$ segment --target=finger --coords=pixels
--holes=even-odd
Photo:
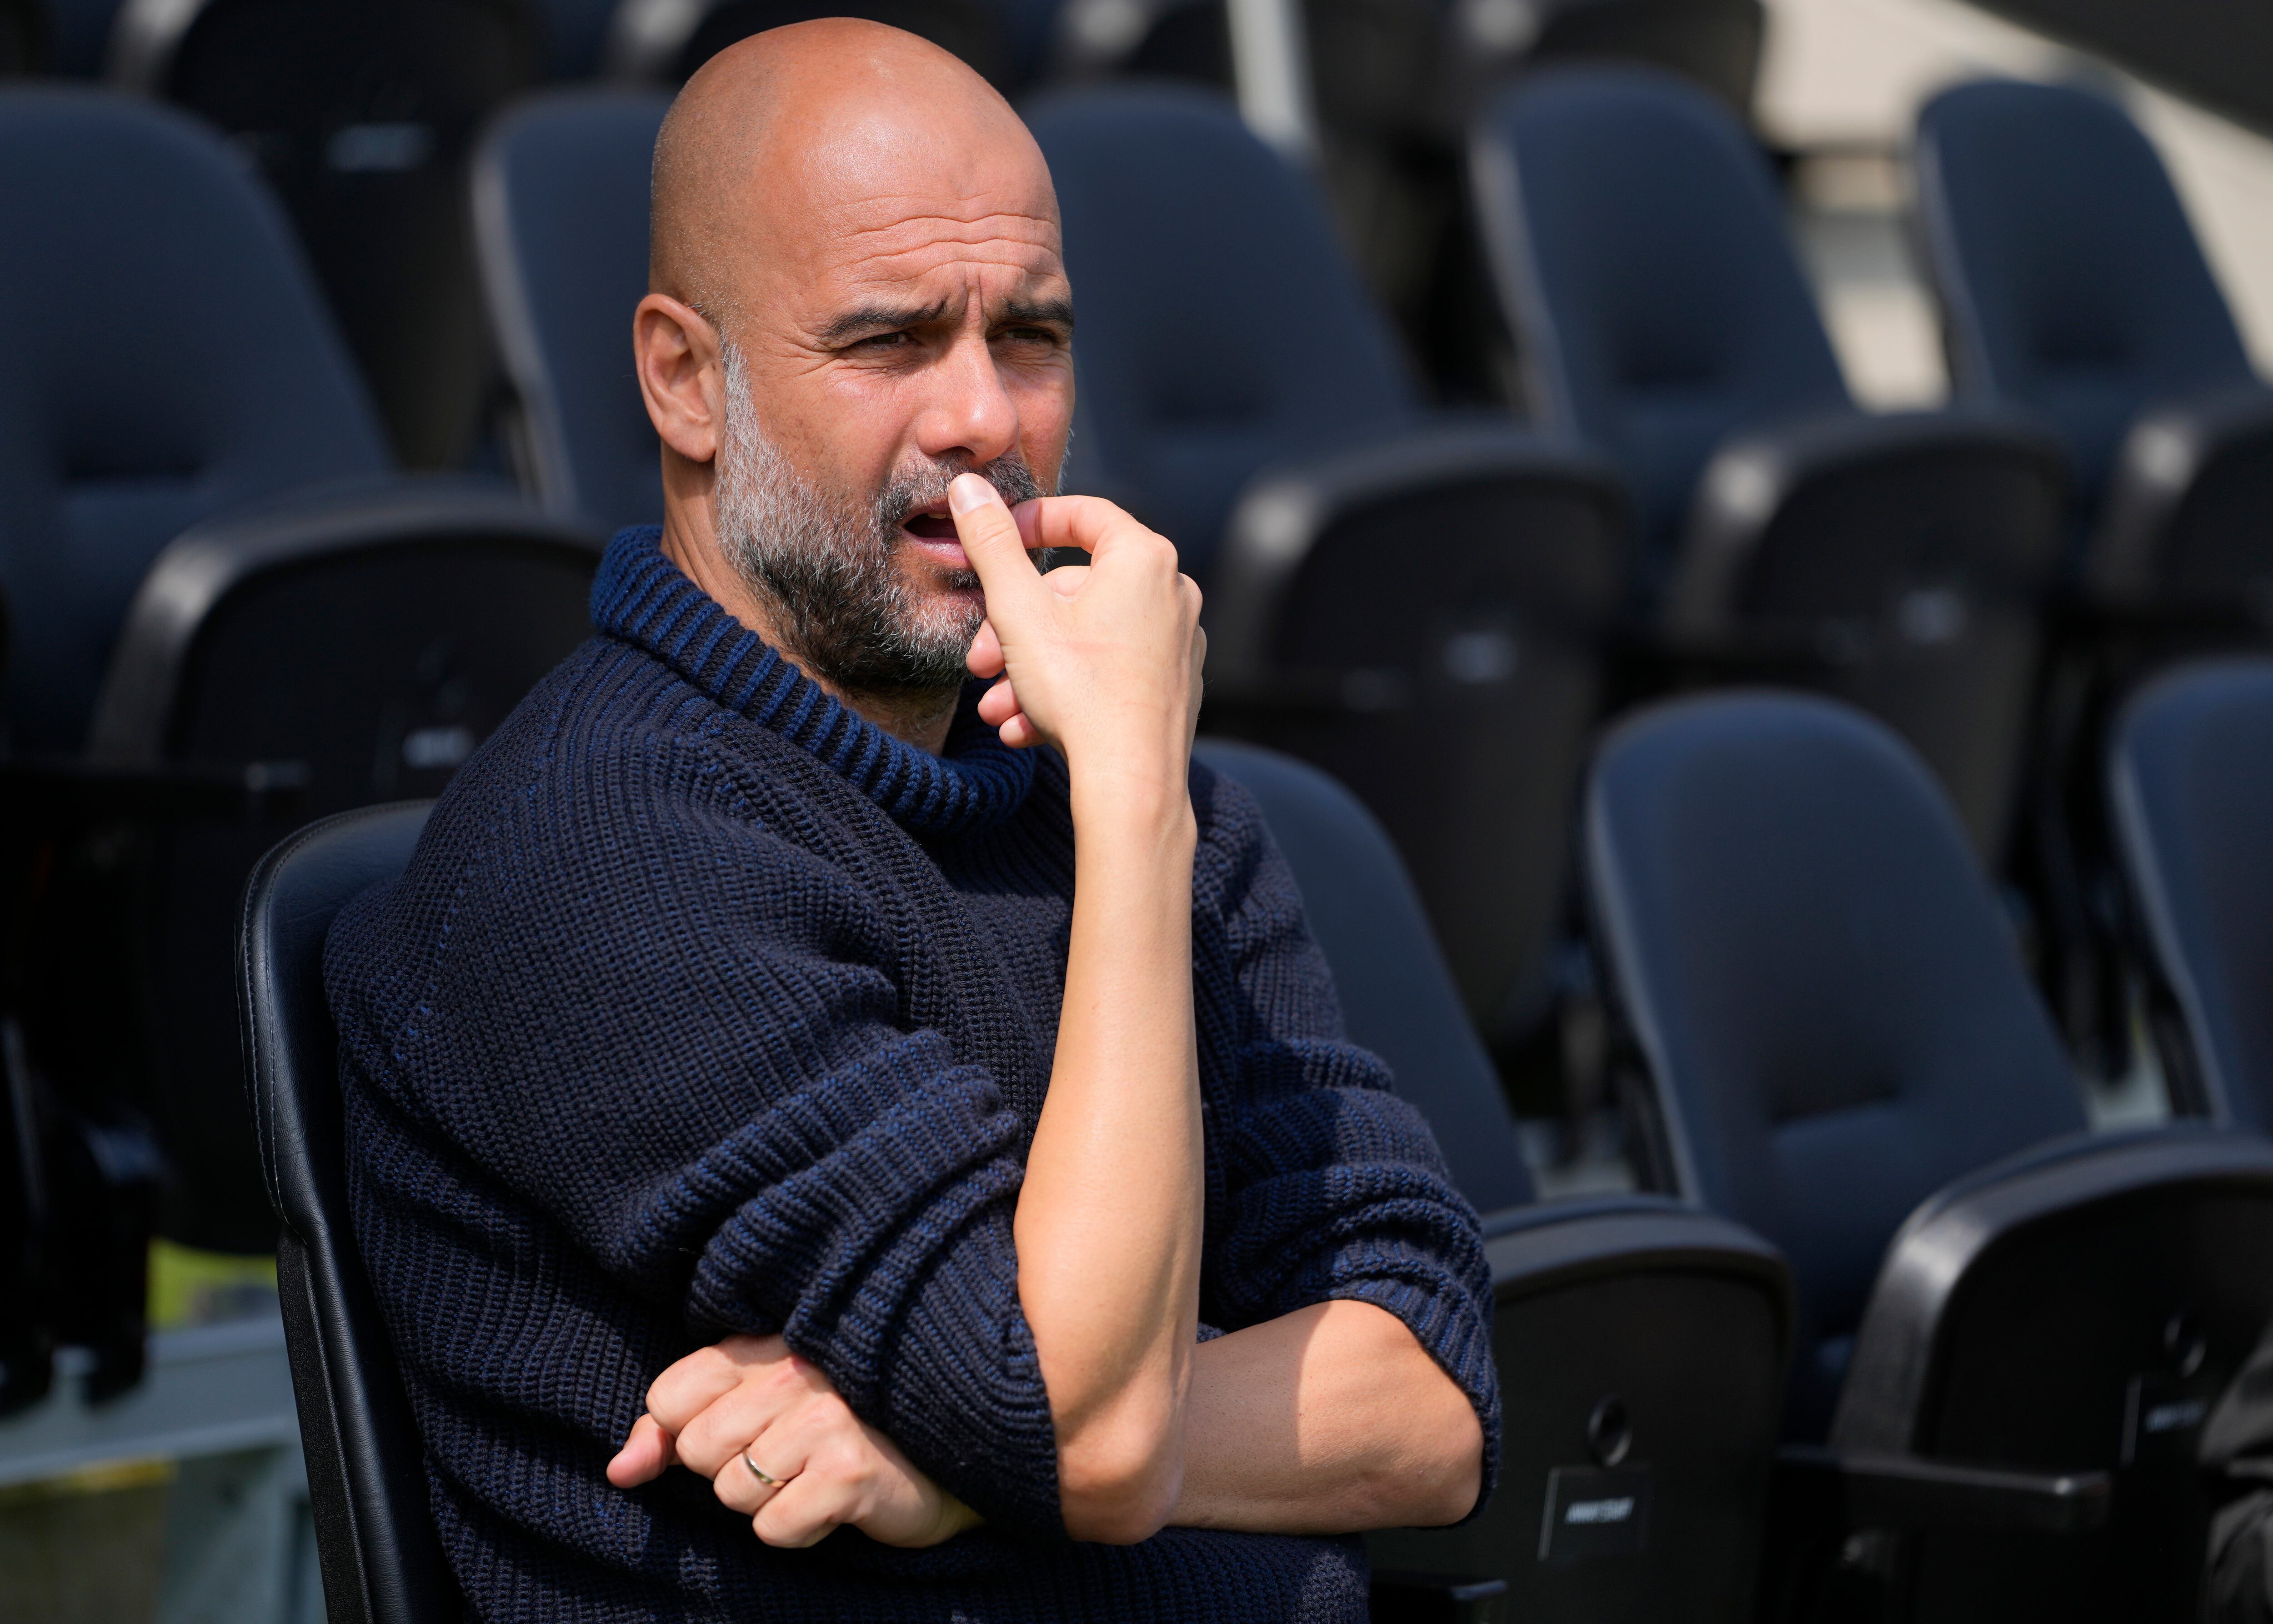
[[[674,1462],[673,1438],[649,1414],[642,1414],[635,1422],[622,1447],[609,1463],[605,1472],[611,1484],[619,1488],[629,1488],[655,1479]]]
[[[1076,547],[1098,559],[1099,555],[1140,541],[1165,544],[1165,540],[1116,505],[1099,497],[1071,496],[1038,499],[1021,507],[1032,511],[1032,517],[1021,524],[1022,532],[1031,530],[1030,546]]]
[[[698,1350],[668,1366],[651,1385],[647,1395],[647,1410],[664,1429],[677,1433],[703,1409],[741,1383],[746,1367],[716,1346]]]
[[[966,665],[974,677],[984,679],[999,675],[1005,666],[999,637],[990,621],[982,621],[966,657]]]
[[[1091,565],[1066,565],[1049,571],[1043,577],[1045,583],[1061,597],[1071,599],[1080,593],[1091,573]]]
[[[836,1459],[842,1451],[831,1450],[808,1462],[805,1470],[755,1511],[753,1530],[765,1544],[780,1548],[804,1548],[812,1545],[859,1514],[869,1492],[868,1476],[855,1461]]]
[[[1006,748],[1024,748],[1045,743],[1045,736],[1031,720],[1022,712],[1001,724],[998,729],[998,734]]]
[[[714,1491],[721,1503],[745,1515],[754,1515],[801,1476],[807,1467],[806,1451],[776,1426],[730,1455],[713,1477]],[[754,1465],[776,1482],[767,1483],[750,1469]]]
[[[759,1437],[781,1417],[793,1410],[809,1396],[807,1390],[791,1380],[747,1381],[707,1407],[678,1432],[675,1447],[679,1460],[701,1475],[714,1478],[749,1440]],[[773,1470],[764,1459],[758,1463]]]
[[[964,551],[988,598],[990,620],[999,620],[1001,612],[1031,601],[1042,578],[1028,553],[1018,523],[992,484],[979,475],[964,473],[953,479],[948,491],[950,511]]]
[[[994,682],[980,697],[977,708],[979,719],[990,726],[999,727],[1018,713],[1019,708],[1012,682],[1006,675]]]

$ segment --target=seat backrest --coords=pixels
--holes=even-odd
[[[1851,403],[1789,234],[1766,156],[1729,112],[1707,93],[1669,74],[1645,69],[1587,68],[1542,73],[1503,94],[1477,124],[1471,156],[1471,180],[1495,283],[1524,355],[1533,408],[1552,425],[1598,444],[1617,462],[1639,508],[1647,569],[1659,575],[1677,544],[1694,484],[1710,453],[1732,430]]]
[[[155,106],[85,91],[41,87],[0,91],[0,304],[10,327],[0,350],[0,579],[12,610],[14,644],[4,702],[10,741],[17,750],[72,751],[80,746],[121,620],[152,560],[184,528],[214,513],[309,480],[380,471],[389,462],[377,419],[280,212],[227,144],[206,129]]]
[[[1015,88],[1013,49],[1004,18],[993,0],[618,0],[604,50],[604,66],[611,76],[625,80],[678,86],[724,49],[761,31],[809,20],[842,16],[872,20],[912,33],[953,53],[1000,88]]]
[[[2211,661],[2179,669],[2153,682],[2130,701],[2116,725],[2110,769],[2112,813],[2130,891],[2164,980],[2184,1020],[2204,1107],[2216,1117],[2262,1132],[2273,1124],[2273,659]]]
[[[113,84],[175,103],[216,124],[284,202],[404,462],[419,468],[462,468],[478,447],[495,380],[465,218],[466,165],[478,132],[502,106],[541,78],[544,30],[529,0],[326,0],[320,4],[278,4],[275,0],[132,0],[121,11],[107,70]]]
[[[1562,0],[1540,8],[1538,30],[1526,49],[1527,61],[1538,66],[1558,62],[1640,62],[1676,72],[1713,92],[1739,117],[1749,114],[1758,78],[1766,29],[1765,10],[1759,0]],[[1473,6],[1480,20],[1489,9]]]
[[[1918,116],[1915,154],[1919,212],[1929,263],[1942,299],[1952,364],[1959,388],[2026,404],[2052,417],[2067,440],[2084,500],[2097,500],[2119,442],[2142,406],[2160,396],[2192,394],[2247,380],[2252,374],[2240,336],[2154,147],[2111,99],[2077,87],[1988,79],[1943,91]]]
[[[541,499],[558,511],[584,513],[613,527],[661,521],[660,447],[634,375],[630,320],[648,285],[649,186],[654,147],[670,99],[651,92],[575,90],[531,99],[502,117],[484,139],[472,170],[476,240],[492,327],[521,408],[528,460]]]
[[[1600,751],[1583,826],[1589,898],[1619,1009],[1651,1071],[1681,1192],[1766,1235],[1791,1259],[1804,1314],[1819,1337],[1844,1335],[1856,1326],[1890,1237],[1917,1203],[1952,1177],[2085,1124],[2077,1088],[2022,963],[2008,923],[1953,810],[1909,747],[1863,713],[1820,699],[1756,694],[1685,701],[1649,710],[1618,728]]]
[[[400,875],[424,823],[427,803],[409,803],[343,813],[302,829],[263,858],[244,894],[237,944],[239,1011],[264,1171],[281,1230],[280,1285],[329,1620],[334,1624],[430,1624],[459,1617],[463,1608],[431,1522],[423,1453],[388,1339],[356,1246],[350,1222],[335,1033],[321,975],[324,941],[336,913],[363,889]]]
[[[1103,87],[1049,98],[1029,110],[1028,123],[1049,162],[1062,216],[1066,261],[1075,289],[1084,444],[1079,447],[1181,551],[1188,570],[1204,576],[1238,490],[1274,457],[1324,451],[1336,438],[1396,427],[1418,411],[1414,386],[1388,326],[1352,268],[1317,184],[1249,132],[1228,101],[1204,90],[1163,85]]]
[[[1333,973],[1350,1038],[1387,1061],[1399,1093],[1427,1116],[1458,1187],[1480,1212],[1490,1214],[1534,1199],[1513,1121],[1494,1070],[1469,1022],[1411,882],[1381,826],[1351,793],[1320,771],[1277,752],[1214,739],[1196,747],[1197,759],[1254,794],[1302,891],[1306,918]]]

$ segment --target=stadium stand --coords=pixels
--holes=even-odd
[[[9,1007],[11,1084],[37,1085],[48,1150],[41,1244],[47,1324],[99,1353],[92,1391],[131,1386],[141,1368],[142,1259],[151,1229],[201,1251],[266,1252],[274,1234],[259,1189],[228,996],[231,914],[241,879],[274,834],[245,819],[325,809],[434,789],[534,680],[588,634],[584,597],[600,538],[493,485],[393,477],[374,414],[276,207],[217,135],[163,108],[90,91],[31,89],[0,94],[0,204],[19,228],[0,255],[0,283],[18,326],[0,363],[0,575],[21,628],[8,688]],[[109,313],[100,329],[56,318],[91,300]],[[34,1359],[21,1394],[45,1387],[46,1365]]]
[[[589,78],[597,71],[616,0],[542,0],[540,13],[544,26],[551,78],[559,81]]]
[[[1381,827],[1349,792],[1314,767],[1252,746],[1203,740],[1198,758],[1254,793],[1303,893],[1306,914],[1336,976],[1351,1036],[1388,1060],[1400,1092],[1427,1116],[1460,1189],[1484,1215],[1497,1306],[1493,1339],[1505,1408],[1499,1491],[1482,1516],[1457,1530],[1403,1530],[1369,1537],[1377,1568],[1490,1575],[1510,1584],[1508,1618],[1674,1622],[1737,1620],[1751,1613],[1789,1345],[1789,1282],[1780,1259],[1752,1234],[1662,1197],[1630,1196],[1538,1206],[1497,1078],[1469,1027],[1410,882]],[[1572,1508],[1632,1494],[1625,1516],[1594,1524]]]
[[[2059,601],[2037,738],[2024,871],[2045,927],[2044,982],[2073,1044],[2099,1072],[2119,1073],[2129,1058],[2129,1012],[2101,775],[2112,717],[2128,689],[2172,658],[2273,641],[2273,391],[2254,378],[2236,326],[2154,148],[2112,101],[2074,87],[1984,80],[1942,92],[1920,112],[1916,145],[1920,234],[1943,308],[1953,376],[1964,396],[2022,404],[2059,428],[2078,474],[2067,591]]]
[[[1243,129],[1227,107],[1204,91],[1158,86],[1106,89],[1035,107],[1029,118],[1058,184],[1069,271],[1081,291],[1080,400],[1069,485],[1119,499],[1173,539],[1209,597],[1211,724],[1294,752],[1340,776],[1386,824],[1412,868],[1471,1012],[1491,1038],[1542,1015],[1549,951],[1565,901],[1564,837],[1599,692],[1598,636],[1625,590],[1622,507],[1604,470],[1590,457],[1486,417],[1436,417],[1424,410],[1387,327],[1340,253],[1314,184]]]
[[[630,314],[647,289],[649,182],[654,144],[669,101],[654,93],[564,90],[525,101],[500,118],[484,136],[472,165],[475,240],[491,319],[516,406],[512,420],[516,462],[529,489],[557,512],[586,514],[612,528],[661,521],[660,448],[631,370]]]
[[[1640,514],[1639,605],[1666,641],[1676,667],[1804,683],[1860,704],[1894,724],[1935,765],[1984,853],[2002,852],[2037,658],[2037,599],[2055,560],[2063,487],[2058,449],[2029,424],[1991,410],[1867,416],[1854,410],[1790,241],[1764,157],[1725,110],[1692,86],[1645,70],[1572,70],[1511,91],[1479,124],[1471,172],[1497,284],[1527,358],[1534,407],[1548,424],[1603,447],[1624,476]]]
[[[1814,697],[1751,695],[1687,700],[1628,721],[1604,745],[1590,789],[1584,837],[1589,896],[1637,1070],[1657,1183],[1759,1230],[1791,1260],[1802,1319],[1788,1423],[1796,1443],[1826,1438],[1842,1455],[2042,1477],[2008,1500],[1922,1498],[1907,1537],[1886,1530],[1857,1547],[1804,1458],[1788,1482],[1776,1592],[1801,1601],[1827,1584],[1876,1592],[1879,1616],[1942,1620],[2006,1618],[2042,1609],[2082,1620],[2189,1617],[2201,1569],[2206,1510],[2192,1450],[2204,1410],[2244,1360],[2273,1305],[2273,1277],[2242,1263],[2273,1244],[2273,1144],[2194,1124],[2089,1135],[2074,1081],[2017,957],[2007,922],[1949,806],[1915,754],[1869,718]],[[2080,1528],[2107,1521],[2089,1539],[2046,1540],[2048,1527]]]
[[[2108,781],[2113,821],[2146,962],[2149,1019],[2166,1084],[2175,1106],[2256,1132],[2273,1126],[2273,1002],[2266,993],[2273,957],[2273,660],[2211,661],[2179,667],[2149,683],[2126,705],[2116,726]]]
[[[130,0],[119,13],[107,63],[113,85],[174,102],[217,125],[252,160],[284,203],[379,404],[401,458],[411,467],[458,468],[476,452],[495,376],[464,220],[466,165],[478,127],[509,98],[538,79],[543,31],[522,0],[338,0],[320,5],[276,5],[263,0]]]

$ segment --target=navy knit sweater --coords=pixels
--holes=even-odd
[[[965,707],[941,757],[908,748],[836,703],[739,625],[662,556],[651,528],[619,536],[595,585],[596,637],[541,684],[453,781],[401,880],[359,898],[333,930],[326,972],[341,1031],[356,1231],[403,1365],[446,1550],[483,1620],[1362,1620],[1366,1571],[1358,1542],[1171,1530],[1129,1548],[1070,1542],[1060,1521],[1051,1415],[1017,1295],[1011,1222],[1024,1159],[1048,1079],[1069,938],[1074,851],[1064,771],[1054,756],[1007,751]],[[1227,1331],[1334,1297],[1371,1301],[1404,1320],[1473,1401],[1496,1453],[1498,1416],[1479,1232],[1423,1125],[1372,1056],[1342,1041],[1335,997],[1288,873],[1242,791],[1196,768],[1195,981],[1206,1147],[1202,1320]],[[731,1331],[780,1334],[919,1466],[985,1515],[987,1525],[927,1552],[896,1552],[843,1529],[807,1552],[770,1550],[685,1470],[623,1492],[603,1472],[664,1365]]]

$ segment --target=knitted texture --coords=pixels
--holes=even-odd
[[[439,1528],[477,1618],[509,1620],[1362,1620],[1364,1560],[1357,1541],[1170,1530],[1133,1547],[1080,1545],[1062,1531],[1049,1408],[1016,1293],[1012,1210],[1050,1070],[1069,935],[1074,850],[1064,770],[1054,755],[1006,750],[964,706],[941,757],[904,745],[827,696],[676,571],[648,528],[616,538],[594,590],[595,637],[537,688],[452,782],[401,880],[358,898],[334,927],[326,975],[341,1034],[354,1222],[423,1432]],[[1498,1416],[1480,1232],[1424,1127],[1372,1056],[1342,1041],[1337,1003],[1289,875],[1243,791],[1196,767],[1195,981],[1206,1147],[1202,1320],[1232,1330],[1335,1297],[1370,1301],[1400,1318],[1473,1400],[1496,1457]],[[603,1470],[666,1364],[732,1331],[779,1334],[925,1470],[986,1515],[986,1525],[932,1551],[896,1552],[844,1529],[807,1552],[771,1550],[686,1470],[625,1492]]]

